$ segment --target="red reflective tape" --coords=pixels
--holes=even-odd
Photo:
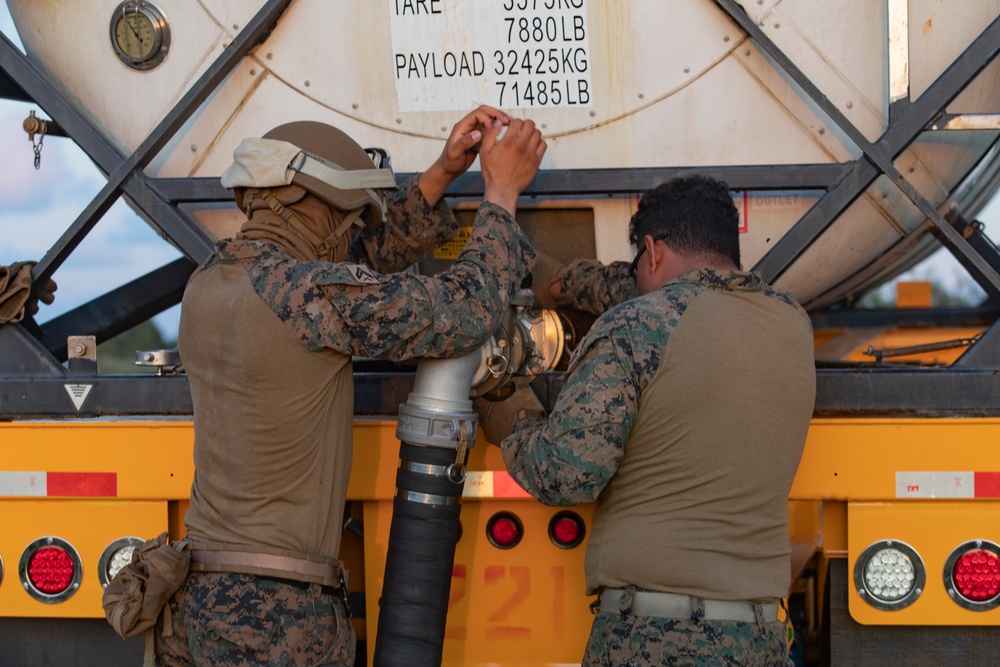
[[[742,213],[743,212],[742,218],[739,222],[738,233],[748,233],[748,191],[743,191]]]
[[[493,497],[531,497],[529,493],[526,491],[512,478],[508,472],[502,471],[493,471]]]
[[[974,497],[979,498],[1000,498],[1000,472],[974,472],[975,485]]]
[[[47,472],[47,496],[92,497],[117,497],[117,473]]]

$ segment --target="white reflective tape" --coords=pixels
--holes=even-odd
[[[966,471],[930,472],[909,472],[896,472],[896,498],[975,498],[975,472]]]
[[[470,471],[467,472],[465,485],[463,489],[463,497],[484,498],[490,498],[494,496],[493,471]]]
[[[0,496],[16,496],[20,497],[31,496],[47,496],[47,472],[34,472],[30,471],[20,472],[0,471]]]
[[[467,473],[463,496],[477,498],[531,498],[530,494],[519,486],[507,471],[471,471]]]

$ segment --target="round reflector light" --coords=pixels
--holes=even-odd
[[[864,572],[866,588],[879,598],[888,601],[896,601],[908,595],[912,589],[915,577],[912,562],[905,554],[894,549],[882,549],[874,554],[866,566]]]
[[[854,576],[857,592],[869,605],[884,610],[900,610],[912,604],[922,593],[926,582],[926,571],[922,560],[913,548],[906,544],[895,540],[884,540],[871,545],[862,552],[855,563]]]
[[[974,601],[980,602],[995,597],[1000,591],[1000,557],[988,551],[980,549],[967,552],[960,557],[953,568],[953,577],[957,590],[962,596]]]
[[[489,519],[487,526],[487,537],[494,546],[503,549],[511,548],[517,545],[523,537],[523,526],[520,520],[513,514],[509,512],[499,512]]]
[[[584,540],[586,529],[583,519],[573,511],[561,511],[554,515],[550,521],[548,531],[550,539],[556,546],[567,549],[576,547]]]
[[[82,564],[77,550],[66,541],[56,537],[46,537],[33,541],[22,554],[19,569],[20,579],[25,590],[35,599],[47,603],[56,603],[64,601],[77,592],[82,576]]]
[[[946,562],[944,574],[946,590],[955,602],[967,609],[981,611],[992,609],[1000,605],[1000,546],[984,540],[975,540],[963,544],[953,550]]]
[[[144,542],[136,537],[124,537],[111,542],[103,551],[98,562],[98,575],[102,588],[106,588],[108,584],[124,566],[131,562],[134,551]]]
[[[74,564],[68,553],[64,549],[57,547],[45,547],[38,550],[28,559],[28,578],[31,584],[40,591],[46,594],[58,594],[64,592],[72,583],[75,572]]]

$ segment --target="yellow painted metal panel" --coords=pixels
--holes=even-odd
[[[5,446],[0,472],[112,472],[117,474],[118,485],[117,498],[188,500],[194,472],[193,455],[193,425],[186,421],[39,421],[0,423],[0,440]],[[399,443],[395,436],[396,421],[392,420],[365,420],[354,423],[354,463],[347,496],[354,499],[392,498],[394,492]],[[473,450],[474,457],[487,448],[480,447]],[[498,470],[504,468],[501,459]]]
[[[394,498],[396,469],[398,468],[400,443],[395,434],[396,420],[357,420],[354,425],[354,452],[351,476],[348,488],[348,498],[355,500],[384,500]],[[468,466],[469,471],[506,471],[499,448],[488,444],[480,429],[477,433],[476,445],[469,451]]]
[[[931,308],[933,304],[932,301],[932,287],[930,281],[901,281],[897,283],[896,308]]]
[[[511,663],[533,665],[580,664],[593,618],[589,610],[590,597],[586,596],[583,563],[586,541],[571,550],[556,547],[547,536],[548,521],[558,512],[567,508],[547,507],[530,500],[464,500],[461,514],[462,534],[456,552],[445,637],[443,665],[454,667]],[[373,658],[378,612],[377,602],[381,589],[392,511],[391,501],[365,503],[366,588],[369,602],[367,622],[369,661]],[[497,549],[486,538],[486,521],[499,511],[510,511],[520,518],[526,531],[521,542],[511,549]],[[589,535],[592,506],[572,507],[586,523]]]
[[[900,363],[919,363],[925,365],[949,365],[968,350],[968,346],[952,342],[972,339],[982,332],[982,327],[969,327],[937,328],[930,331],[924,328],[892,328],[875,333],[867,342],[857,347],[853,352],[842,357],[842,361],[859,362],[873,362],[876,358],[865,354],[869,345],[877,351],[928,345],[953,343],[952,347],[944,349],[889,357],[885,360]]]
[[[926,583],[922,594],[908,607],[894,611],[878,610],[868,604],[853,589],[848,596],[850,614],[857,622],[869,625],[1000,625],[1000,608],[982,612],[964,609],[949,598],[944,585],[944,566],[951,551],[968,540],[983,539],[1000,543],[1000,501],[988,501],[944,501],[880,503],[849,503],[848,508],[848,575],[852,578],[859,554],[871,544],[889,539],[905,542],[918,553],[926,567]]]
[[[117,498],[188,500],[193,473],[193,425],[186,421],[157,422],[153,421],[38,421],[0,424],[0,441],[6,445],[0,472],[112,472],[117,474],[118,485]],[[393,498],[395,489],[395,474],[399,459],[399,442],[395,435],[396,420],[358,420],[354,428],[354,460],[348,491],[348,498],[360,500]],[[477,446],[470,451],[469,467],[478,470],[505,470],[498,448],[485,445],[485,439],[480,433]]]
[[[193,474],[191,451],[193,436],[189,422],[20,422],[0,425],[0,440],[5,444],[3,471],[116,472],[119,500],[36,498],[2,498],[4,518],[9,517],[0,546],[6,574],[0,589],[0,616],[101,616],[95,570],[100,552],[109,541],[128,534],[147,539],[166,529],[172,511],[175,538]],[[878,539],[902,539],[935,559],[927,584],[938,585],[947,551],[963,540],[994,536],[957,533],[961,525],[996,522],[1000,504],[994,499],[897,501],[897,472],[1000,472],[1000,453],[994,448],[999,419],[814,419],[791,495],[790,513],[792,537],[803,546],[800,560],[808,559],[808,545],[820,543],[827,556],[849,552],[852,561],[865,546]],[[471,664],[513,651],[552,649],[540,663],[578,660],[591,620],[583,590],[583,546],[565,552],[552,546],[543,530],[555,510],[528,499],[490,498],[493,487],[483,484],[479,496],[464,500],[463,519],[466,535],[460,543],[455,562],[466,569],[454,579],[455,597],[449,617],[446,658],[451,664]],[[348,498],[364,502],[365,540],[354,573],[368,591],[380,591],[399,453],[395,420],[361,420],[355,423],[355,453]],[[48,533],[64,538],[82,551],[85,573],[82,589],[65,603],[47,606],[28,598],[16,580],[17,561],[26,544]],[[911,609],[893,613],[862,607],[855,616],[864,623],[996,624],[996,613],[974,614],[929,591]],[[485,517],[502,508],[520,515],[529,534],[514,550],[499,551],[484,536]],[[486,445],[480,433],[479,444],[470,452],[469,469],[484,475],[505,470],[498,448]],[[378,607],[368,609],[367,634],[373,635]],[[923,546],[923,534],[939,534],[948,539]],[[897,525],[905,532],[886,536],[879,529]],[[591,506],[577,508],[588,522]],[[123,499],[149,499],[156,502],[127,502]],[[530,592],[526,597],[517,591],[527,585]],[[859,501],[884,501],[872,506]],[[538,641],[543,634],[556,640]]]
[[[822,527],[823,553],[827,558],[846,557],[848,548],[847,527],[847,503],[841,502],[823,501],[822,506]]]
[[[861,500],[896,500],[896,473],[913,471],[940,472],[960,471],[993,472],[1000,471],[1000,448],[995,447],[1000,438],[1000,419],[816,419],[811,423],[804,452],[790,495],[793,499]]]
[[[367,500],[392,498],[395,490],[395,477],[399,462],[399,440],[395,437],[396,420],[357,420],[354,425],[354,444],[352,468],[347,494],[348,499]]]
[[[147,539],[167,530],[168,513],[167,502],[137,502],[133,501],[32,499],[28,500],[2,499],[0,503],[0,514],[3,518],[3,528],[0,532],[0,557],[3,563],[3,578],[0,584],[0,616],[88,618],[104,616],[101,600],[103,591],[98,574],[98,564],[103,550],[114,540],[124,537]],[[63,602],[54,604],[43,603],[31,597],[22,587],[18,573],[22,552],[34,541],[45,536],[54,536],[66,541],[79,552],[84,575],[76,593]]]
[[[112,472],[117,474],[117,499],[188,499],[193,475],[193,430],[190,422],[112,421],[53,421],[49,422],[16,422],[0,424],[0,440],[4,445],[0,471],[65,472]]]
[[[800,576],[813,556],[820,548],[823,542],[823,537],[821,526],[822,503],[818,501],[790,501],[787,506],[787,510],[789,526],[789,534],[791,545],[791,570],[793,580]]]

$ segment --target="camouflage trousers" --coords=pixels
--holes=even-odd
[[[160,617],[155,628],[154,645],[155,665],[216,666],[270,665],[279,666],[331,665],[353,667],[355,660],[355,634],[338,596],[319,586],[245,574],[192,572],[168,604],[171,616],[169,635],[164,634],[164,614]]]
[[[593,623],[583,662],[583,667],[637,667],[654,666],[705,667],[792,667],[786,637],[786,625],[780,621],[753,623],[704,619],[704,607],[700,598],[692,598],[692,619],[679,619],[636,616],[632,611],[632,590],[626,589],[618,613],[598,613]]]

